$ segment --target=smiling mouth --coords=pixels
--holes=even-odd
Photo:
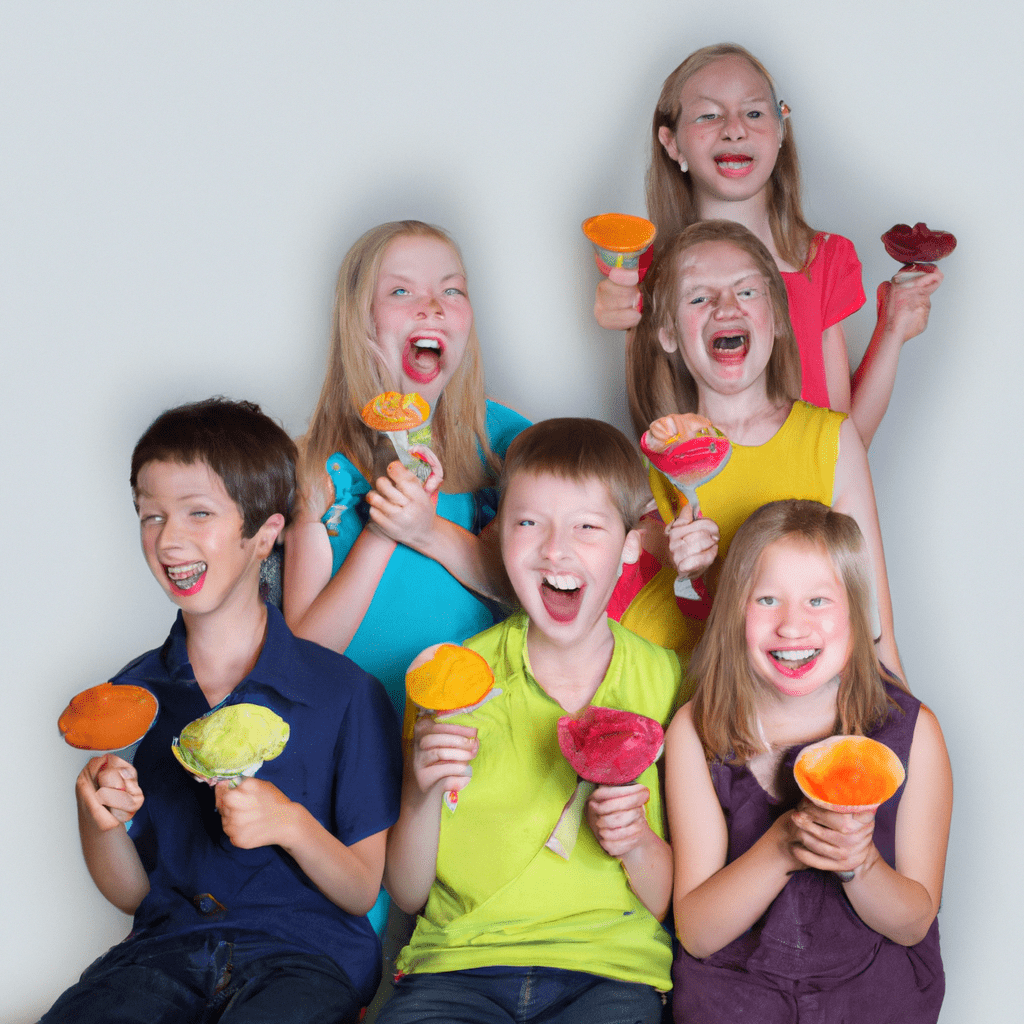
[[[444,349],[440,340],[430,337],[414,337],[408,342],[403,358],[403,369],[407,376],[418,383],[428,383],[437,377],[440,372],[442,356]]]
[[[556,622],[565,623],[572,622],[578,613],[584,587],[580,580],[570,573],[545,573],[540,588],[542,601],[548,613]]]
[[[749,169],[753,163],[753,157],[745,154],[722,154],[715,157],[714,161],[719,168],[726,171],[743,171]]]
[[[813,663],[822,653],[822,649],[806,648],[807,649],[772,650],[768,652],[777,665],[785,672],[794,673]]]
[[[164,567],[166,575],[176,589],[186,594],[191,593],[199,589],[207,569],[207,563],[199,561],[188,564]]]

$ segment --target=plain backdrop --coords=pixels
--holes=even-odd
[[[626,427],[621,336],[596,328],[591,311],[597,276],[579,222],[606,209],[641,213],[649,120],[663,78],[694,47],[729,39],[750,47],[775,74],[800,146],[809,221],[855,240],[871,297],[850,339],[856,357],[870,334],[876,282],[897,270],[878,240],[893,223],[923,221],[958,235],[927,333],[906,346],[890,411],[870,449],[901,652],[912,686],[942,721],[955,770],[956,802],[940,925],[949,986],[942,1021],[1018,1021],[1022,995],[1020,729],[1021,584],[1019,398],[1022,377],[1021,6],[1006,1],[679,0],[485,3],[474,0],[343,2],[6,2],[0,5],[0,242],[3,606],[0,1021],[32,1021],[95,957],[126,933],[130,922],[93,889],[79,853],[72,786],[85,757],[61,743],[54,722],[70,696],[162,641],[174,614],[141,560],[126,468],[134,440],[164,407],[217,393],[257,400],[295,435],[303,431],[322,376],[334,279],[342,254],[361,232],[380,221],[413,216],[447,226],[463,246],[490,392],[532,418],[589,413]]]

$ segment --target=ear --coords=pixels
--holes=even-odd
[[[663,126],[658,129],[658,139],[668,155],[674,163],[678,163],[680,156],[675,136],[671,129],[667,126]]]
[[[658,339],[661,346],[665,352],[670,354],[678,351],[678,340],[674,331],[667,328],[663,327],[658,329]]]
[[[623,545],[621,562],[620,567],[620,574],[622,565],[636,563],[640,556],[642,545],[642,538],[639,530],[633,529],[627,533]]]
[[[268,518],[254,536],[257,557],[262,560],[268,557],[284,527],[285,523],[284,515],[276,513]]]

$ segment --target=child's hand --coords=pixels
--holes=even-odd
[[[476,728],[436,722],[431,716],[423,715],[416,720],[412,752],[412,767],[416,782],[421,792],[426,793],[440,783],[442,791],[460,790],[470,783],[472,772],[469,762],[477,755],[479,747]]]
[[[603,277],[597,287],[594,308],[594,315],[599,325],[610,330],[627,330],[637,325],[641,318],[640,308],[641,296],[638,286],[639,278],[637,271],[612,268],[607,277]]]
[[[377,480],[375,489],[367,493],[366,500],[370,508],[370,521],[379,532],[389,539],[413,548],[425,547],[436,517],[436,495],[442,479],[434,472],[424,484],[398,461],[393,461],[387,468],[388,475]]]
[[[286,846],[288,833],[294,819],[292,813],[295,805],[272,783],[252,778],[243,778],[235,787],[228,780],[217,783],[215,790],[216,807],[220,815],[223,830],[234,846],[245,849],[251,849],[271,845]]]
[[[700,576],[711,566],[717,556],[720,533],[718,524],[707,518],[693,519],[692,507],[688,504],[682,507],[675,520],[665,528],[669,544],[669,552],[678,575],[690,579]]]
[[[138,784],[136,771],[130,763],[115,755],[106,755],[92,758],[81,771],[76,782],[76,796],[80,807],[101,831],[107,831],[119,827],[132,818],[144,802],[144,796]]]
[[[606,853],[617,858],[622,858],[639,846],[649,829],[643,809],[650,797],[649,789],[640,783],[626,786],[599,786],[591,796],[586,805],[587,820],[592,832]]]
[[[792,855],[805,866],[833,872],[854,871],[879,857],[872,841],[875,817],[874,811],[863,811],[854,814],[825,810],[805,799],[791,816],[796,842],[792,848]]]
[[[930,295],[940,286],[944,275],[936,266],[930,265],[930,271],[923,273],[900,271],[889,281],[882,282],[878,287],[877,298],[878,321],[885,331],[894,334],[902,343],[922,333],[927,326],[930,310]]]

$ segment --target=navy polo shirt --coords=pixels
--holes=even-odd
[[[150,891],[135,913],[132,938],[221,932],[267,944],[267,952],[298,951],[329,956],[342,968],[365,1000],[372,996],[380,973],[380,943],[365,916],[350,915],[327,899],[279,846],[245,850],[234,847],[222,831],[213,788],[195,780],[172,758],[170,741],[190,722],[210,710],[188,662],[184,624],[180,613],[164,645],[131,663],[112,681],[145,686],[159,699],[159,715],[133,758],[145,799],[129,830],[150,881]],[[326,829],[348,845],[388,828],[398,819],[401,763],[399,724],[382,686],[347,658],[292,635],[277,608],[267,605],[268,627],[263,649],[250,675],[236,686],[222,704],[253,703],[269,707],[290,725],[290,737],[282,754],[261,766],[256,777],[274,784],[290,799],[301,803]]]

